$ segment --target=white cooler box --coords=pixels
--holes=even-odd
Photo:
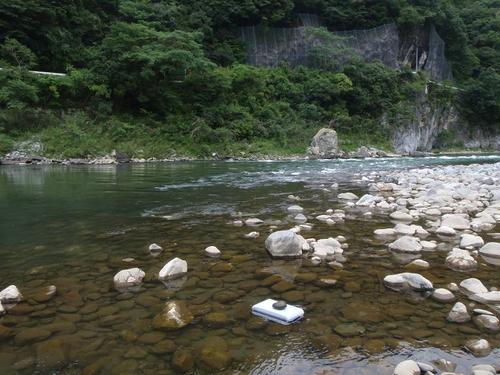
[[[288,325],[296,322],[303,318],[304,314],[304,310],[298,307],[291,305],[287,304],[285,308],[281,310],[273,308],[273,304],[278,301],[272,299],[268,299],[264,301],[259,303],[252,306],[252,313],[257,316],[259,316],[271,321],[285,325]]]

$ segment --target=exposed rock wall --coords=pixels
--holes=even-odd
[[[443,130],[448,130],[460,127],[458,111],[452,106],[433,105],[428,99],[428,95],[422,94],[417,99],[415,103],[414,114],[413,118],[407,123],[400,124],[393,132],[393,145],[396,151],[400,153],[411,153],[417,151],[430,151],[434,146],[438,136]]]

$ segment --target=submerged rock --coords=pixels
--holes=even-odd
[[[114,277],[114,283],[117,288],[124,288],[136,286],[141,284],[143,279],[145,275],[145,272],[138,268],[132,268],[130,269],[122,270],[117,273]]]
[[[15,285],[11,285],[1,291],[0,292],[0,302],[7,304],[10,303],[14,303],[19,302],[23,300],[23,296]]]
[[[176,330],[182,328],[190,323],[194,318],[184,301],[177,301],[175,300],[166,302],[163,311],[154,317],[153,322],[153,327],[157,329]]]
[[[209,368],[216,370],[221,371],[228,367],[231,361],[231,357],[228,346],[226,342],[223,338],[216,336],[212,336],[203,340],[201,344],[200,357],[202,363]]]
[[[187,273],[188,267],[186,261],[176,257],[168,262],[164,267],[160,270],[159,275],[160,280],[173,279],[181,277]]]
[[[266,238],[265,244],[266,248],[273,257],[300,257],[302,254],[302,248],[303,242],[297,234],[290,230],[285,230],[281,231],[274,232]]]

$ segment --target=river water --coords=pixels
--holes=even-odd
[[[330,208],[344,208],[336,198],[338,192],[351,191],[361,195],[368,190],[361,177],[390,170],[438,165],[500,162],[500,155],[317,161],[225,162],[190,162],[104,166],[50,166],[0,167],[0,289],[15,283],[27,299],[0,318],[0,373],[5,374],[115,374],[176,374],[184,368],[196,374],[391,374],[395,364],[408,357],[428,361],[440,358],[451,359],[465,373],[472,363],[493,363],[500,353],[497,349],[480,361],[460,348],[469,337],[487,337],[493,347],[500,347],[500,335],[480,332],[472,322],[460,325],[445,322],[451,306],[427,299],[419,301],[385,289],[380,282],[386,274],[404,272],[404,266],[387,251],[387,246],[374,240],[373,229],[392,226],[386,216],[347,217],[345,223],[330,226],[313,219]],[[263,244],[273,224],[283,230],[295,225],[286,212],[291,194],[299,196],[313,229],[303,237],[326,238],[342,235],[347,238],[344,269],[336,271],[325,265],[313,266],[306,260],[271,260]],[[439,287],[474,276],[500,287],[500,273],[493,266],[483,265],[471,274],[452,271],[443,266],[446,253],[436,252],[422,256],[433,266],[422,274]],[[286,328],[250,316],[251,305],[267,298],[283,298],[305,309],[305,320]],[[178,331],[155,331],[151,322],[168,300],[184,300],[195,317],[192,323]],[[146,272],[145,284],[135,293],[121,293],[113,288],[113,276],[121,269],[139,267]],[[164,285],[153,277],[167,261],[177,256],[188,261],[189,271],[185,278]],[[234,227],[232,221],[256,216],[266,222],[260,227]],[[36,302],[35,297],[48,285],[56,285],[58,295],[47,301]],[[216,245],[223,253],[220,259],[207,258],[202,252],[208,245]],[[158,243],[166,250],[155,258],[147,251],[150,243]],[[203,359],[203,349],[222,361],[215,363]],[[269,275],[279,274],[285,288],[278,288]],[[339,280],[334,286],[323,285],[322,277]],[[243,236],[253,230],[261,233],[255,240]],[[338,191],[329,187],[338,182]]]

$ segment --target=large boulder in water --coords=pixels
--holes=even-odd
[[[302,255],[302,251],[303,239],[294,232],[290,230],[285,230],[281,231],[277,231],[268,236],[265,242],[266,248],[273,257],[299,257]]]
[[[339,151],[338,146],[338,141],[337,134],[335,130],[326,128],[321,128],[313,138],[309,149],[309,153],[316,157],[325,158],[329,158],[336,157]]]

